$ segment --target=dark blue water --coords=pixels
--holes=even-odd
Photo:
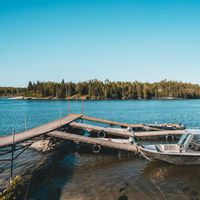
[[[28,199],[47,199],[92,200],[99,199],[97,200],[148,199],[200,199],[199,189],[200,191],[200,177],[199,166],[193,167],[175,166],[160,162],[150,163],[142,158],[133,156],[125,155],[119,157],[115,154],[112,155],[108,154],[95,155],[88,152],[77,152],[71,145],[55,152],[41,153],[31,150],[30,149],[26,155],[22,155],[15,164],[15,174],[20,174],[22,171],[28,177],[32,177],[28,193]],[[107,101],[84,101],[84,115],[122,122],[131,123],[146,123],[181,122],[189,127],[200,127],[200,100],[142,100],[120,101]],[[28,129],[36,126],[63,116],[68,113],[68,102],[64,100],[47,101],[49,100],[16,100],[0,99],[0,134],[3,135],[9,134],[14,127],[18,131],[24,131],[24,118],[27,117],[27,121]],[[70,113],[80,113],[82,109],[82,105],[81,101],[70,101]],[[9,174],[9,170],[6,170],[2,173]],[[4,178],[0,178],[1,184]],[[0,163],[1,167],[5,164]]]

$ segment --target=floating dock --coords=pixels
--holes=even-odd
[[[108,139],[106,140],[103,138],[94,138],[78,135],[70,133],[58,131],[53,131],[47,134],[47,135],[51,137],[54,137],[67,140],[73,141],[77,143],[83,143],[95,145],[99,145],[105,147],[121,150],[133,152],[138,152],[137,145],[128,143],[124,143],[116,142],[113,141]]]
[[[138,153],[137,145],[133,142],[135,138],[155,137],[166,136],[174,136],[183,134],[185,130],[165,130],[149,127],[148,125],[138,124],[129,124],[111,121],[89,117],[79,114],[71,114],[64,117],[29,130],[19,133],[15,133],[15,130],[11,135],[0,137],[0,155],[1,156],[0,162],[7,161],[11,161],[11,179],[13,174],[13,161],[17,158],[28,148],[36,141],[46,138],[50,138],[51,140],[55,142],[54,139],[57,139],[92,145],[92,151],[95,153],[99,153],[102,147],[131,152]],[[100,123],[107,124],[111,127],[105,127],[83,123],[85,120]],[[11,158],[3,158],[7,154],[11,154]],[[133,130],[129,129],[128,131],[127,127],[135,128]],[[14,155],[16,151],[19,154]],[[82,134],[80,134],[80,130],[82,130]]]
[[[42,136],[40,135],[47,136],[56,137],[56,133],[60,136],[60,132],[55,132],[57,130],[61,128],[62,127],[72,127],[72,128],[85,130],[88,132],[94,132],[98,133],[103,132],[110,135],[111,136],[115,136],[125,138],[134,137],[150,137],[159,136],[180,135],[184,133],[184,130],[164,130],[135,132],[131,132],[126,129],[119,128],[103,127],[91,125],[88,124],[75,122],[77,120],[84,119],[89,121],[112,124],[114,127],[114,125],[126,127],[143,127],[142,123],[138,125],[134,124],[127,124],[100,119],[84,116],[80,114],[71,114],[59,119],[24,132],[13,134],[8,136],[0,137],[0,148],[2,148],[18,144],[32,139],[38,137]],[[88,139],[84,139],[85,144],[86,143],[90,143],[91,139],[90,137],[85,137]],[[63,134],[66,134],[65,140],[66,139],[67,141],[67,133],[63,132]],[[48,134],[53,131],[54,131],[53,134]],[[71,137],[69,137],[69,140],[71,140]],[[101,135],[97,136],[100,137]],[[69,136],[69,131],[68,133]]]
[[[26,141],[39,136],[44,135],[49,132],[55,130],[64,125],[66,125],[82,117],[82,115],[69,115],[65,117],[64,117],[46,124],[40,126],[29,130],[24,132],[13,134],[8,136],[0,137],[0,148],[4,147],[11,146],[14,144],[12,143],[17,144]]]
[[[184,130],[168,130],[150,131],[146,131],[134,132],[134,133],[127,130],[128,129],[115,128],[96,126],[88,124],[73,122],[69,124],[72,128],[78,129],[82,129],[87,131],[90,132],[102,133],[103,132],[106,134],[126,138],[133,137],[133,136],[141,138],[144,137],[150,137],[163,136],[167,136],[171,135],[175,136],[178,135],[182,135],[184,132]]]
[[[106,124],[108,124],[112,126],[128,127],[139,128],[143,128],[143,125],[141,124],[129,124],[117,122],[107,120],[96,118],[85,116],[80,117],[85,120],[92,121],[92,122],[96,122]]]

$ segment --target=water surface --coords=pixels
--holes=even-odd
[[[95,155],[89,152],[79,151],[73,146],[69,144],[55,151],[44,154],[29,150],[18,159],[15,163],[15,174],[19,174],[23,172],[28,177],[32,176],[28,192],[28,199],[59,199],[102,200],[106,199],[110,200],[135,199],[200,199],[200,183],[199,185],[200,175],[199,166],[175,166],[160,162],[156,162],[150,163],[142,158],[126,154],[119,157],[118,154],[105,154]],[[200,100],[148,100],[112,101],[84,101],[84,115],[122,122],[133,123],[148,123],[181,122],[189,127],[200,127]],[[0,99],[0,135],[6,135],[11,133],[14,127],[17,132],[24,130],[24,120],[26,115],[27,121],[27,127],[30,128],[58,118],[68,113],[68,102],[64,100],[48,101],[50,100],[16,100]],[[70,101],[70,113],[80,113],[82,109],[81,101]],[[0,174],[1,182],[4,181],[5,174],[9,175],[9,164],[0,163],[2,169]]]

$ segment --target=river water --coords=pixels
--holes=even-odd
[[[39,153],[33,150],[29,150],[22,154],[15,163],[14,174],[23,174],[30,178],[30,183],[27,187],[26,199],[39,199],[44,200],[49,199],[90,200],[102,200],[151,199],[200,199],[200,175],[199,166],[176,166],[161,162],[149,162],[140,157],[127,154],[122,155],[119,157],[117,153],[106,153],[95,155],[90,152],[83,149],[79,150],[73,145],[68,144],[52,152],[44,153]],[[84,101],[84,115],[122,122],[131,123],[156,123],[173,122],[177,123],[181,122],[190,128],[196,128],[200,127],[200,100],[134,100],[126,101],[109,100],[107,101]],[[52,120],[56,119],[68,113],[68,101],[62,100],[48,101],[50,100],[10,100],[3,97],[0,101],[0,135],[6,135],[11,133],[14,127],[17,132],[24,130],[25,115],[27,119],[27,127],[31,128]],[[0,163],[0,181],[1,187],[6,181],[6,175],[9,176],[9,167],[10,163]],[[70,101],[70,113],[79,113],[83,110],[81,101]]]

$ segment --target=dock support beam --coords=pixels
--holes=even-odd
[[[27,131],[27,115],[25,115],[24,122],[24,131]]]
[[[68,114],[70,114],[70,100],[68,100]]]

